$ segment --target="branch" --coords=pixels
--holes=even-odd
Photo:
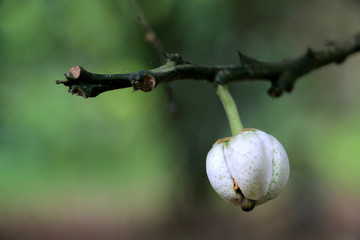
[[[354,53],[360,51],[360,32],[346,41],[342,42],[331,42],[327,46],[320,50],[314,50],[310,48],[301,56],[292,60],[275,63],[262,62],[249,57],[239,52],[240,62],[232,65],[214,66],[199,65],[185,60],[178,54],[166,54],[166,63],[158,68],[134,73],[120,74],[97,74],[89,72],[79,66],[72,67],[69,72],[65,74],[66,79],[56,81],[57,84],[63,84],[69,87],[69,92],[85,97],[94,97],[103,92],[123,88],[132,87],[134,91],[141,90],[145,92],[153,90],[158,84],[171,81],[191,79],[196,80],[205,80],[217,84],[223,84],[235,81],[254,80],[263,80],[271,82],[271,86],[268,92],[270,96],[277,97],[284,92],[291,92],[297,79],[313,70],[332,63],[340,64],[349,56]]]

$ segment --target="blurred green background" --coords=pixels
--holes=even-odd
[[[0,0],[0,239],[224,239],[228,238],[267,239],[360,239],[360,233],[360,106],[360,55],[355,55],[339,66],[331,65],[305,76],[298,82],[293,92],[274,100],[265,94],[270,85],[264,82],[234,83],[230,85],[245,126],[261,129],[271,134],[281,141],[288,153],[291,166],[290,182],[281,196],[249,213],[245,213],[221,200],[211,188],[205,173],[205,158],[212,144],[219,138],[231,135],[226,117],[212,85],[202,81],[180,81],[171,83],[179,114],[174,120],[170,117],[167,91],[164,85],[149,93],[136,92],[126,89],[109,92],[92,99],[71,96],[65,87],[55,84],[71,66],[80,65],[93,72],[104,73],[132,72],[156,67],[160,64],[156,52],[144,39],[144,31],[138,26],[135,14],[127,1],[65,0],[61,1],[39,0],[27,1]],[[214,0],[180,1],[160,0],[138,2],[168,52],[177,52],[190,61],[206,64],[229,64],[238,61],[236,49],[263,61],[279,61],[303,54],[307,47],[322,47],[326,40],[344,40],[360,30],[360,2],[353,0],[288,1],[284,0],[264,1],[218,1]]]

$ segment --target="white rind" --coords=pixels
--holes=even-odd
[[[290,168],[288,158],[285,150],[279,141],[272,136],[262,131],[254,129],[244,131],[224,142],[214,145],[207,155],[206,164],[206,170],[210,183],[217,193],[224,199],[236,205],[240,205],[239,199],[239,195],[234,189],[234,181],[236,182],[244,196],[248,199],[256,201],[256,205],[262,204],[278,196],[284,189],[289,177]]]
[[[209,152],[207,156],[206,165],[206,169],[207,175],[212,186],[217,193],[224,199],[236,205],[240,204],[238,200],[236,200],[237,196],[235,191],[233,187],[234,183],[232,179],[224,158],[223,148],[225,143],[221,143],[214,146]]]
[[[270,135],[269,136],[271,140],[273,149],[272,172],[272,179],[269,190],[265,196],[257,202],[258,205],[275,198],[283,191],[288,180],[290,172],[290,167],[288,158],[287,154],[285,150],[281,144],[277,139]]]
[[[272,172],[272,156],[270,142],[268,135],[258,130],[254,131],[250,130],[237,135],[230,139],[230,140],[224,149],[225,158],[231,175],[237,183],[244,196],[249,199],[254,200],[259,200],[267,193],[270,187]]]

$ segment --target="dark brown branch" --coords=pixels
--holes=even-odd
[[[57,84],[63,84],[69,87],[69,92],[85,97],[94,97],[103,92],[122,88],[133,87],[134,91],[141,90],[146,92],[154,89],[158,84],[171,81],[191,79],[196,80],[204,80],[218,84],[224,84],[235,81],[254,80],[263,80],[271,82],[271,87],[268,92],[271,96],[276,97],[280,96],[284,91],[289,92],[292,90],[296,81],[299,77],[323,66],[333,63],[339,64],[345,61],[346,58],[352,54],[360,51],[360,32],[346,41],[338,43],[334,42],[320,50],[313,50],[309,48],[305,54],[295,59],[276,63],[272,63],[262,62],[251,58],[239,52],[240,62],[232,65],[214,66],[199,65],[187,61],[177,54],[166,54],[167,63],[158,68],[150,70],[133,73],[123,74],[97,74],[91,73],[78,66],[71,68],[69,72],[65,74],[66,80],[60,81],[56,81]]]

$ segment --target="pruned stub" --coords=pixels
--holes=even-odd
[[[142,81],[138,76],[138,80],[135,81],[133,87],[134,87],[134,91],[141,90],[144,92],[148,92],[153,90],[156,86],[156,80],[153,75],[147,74],[145,74],[144,73]]]

